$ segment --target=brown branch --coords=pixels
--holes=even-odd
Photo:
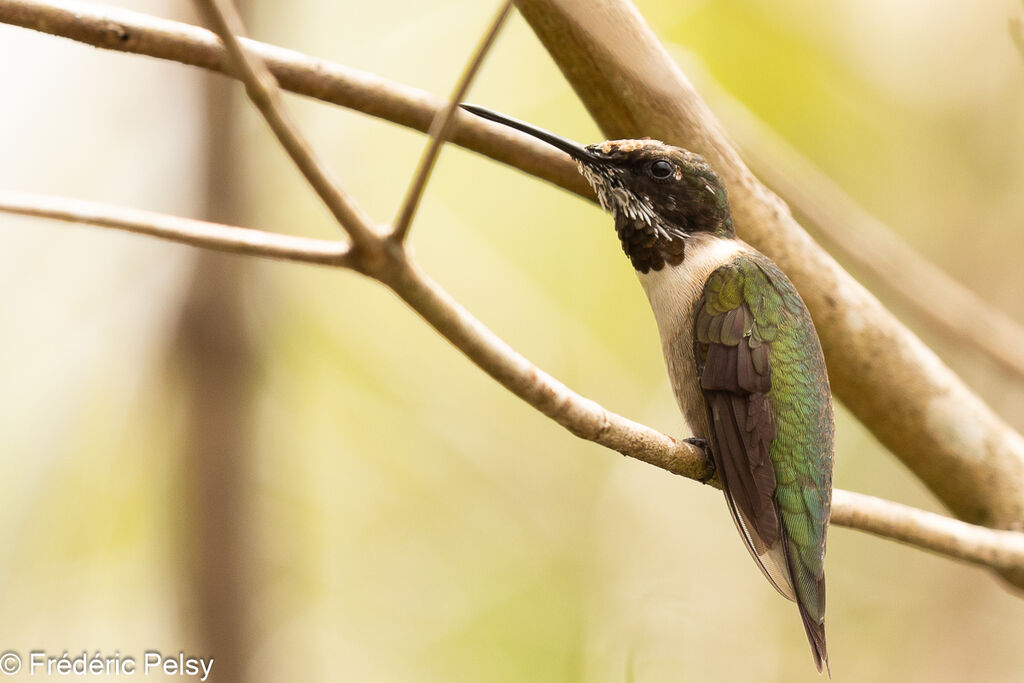
[[[705,472],[703,454],[696,448],[612,412],[578,394],[531,363],[495,335],[410,262],[405,260],[388,272],[385,283],[455,347],[507,389],[575,435],[667,471],[696,480]],[[351,259],[358,258],[334,242],[266,233],[87,202],[40,196],[0,192],[0,211],[125,230],[222,251],[315,264],[344,265],[324,256],[342,254]],[[837,489],[833,497],[832,524],[861,530],[967,562],[996,569],[1024,571],[1024,534],[987,529],[896,503]]]
[[[455,121],[454,114],[465,97],[485,58],[513,7],[512,0],[503,0],[502,4],[462,73],[447,104],[437,113],[429,131],[430,139],[408,189],[393,225],[392,239],[400,242],[405,240],[428,180],[440,153],[443,143],[450,137]]]
[[[241,43],[238,36],[244,33],[242,21],[233,3],[214,0],[196,0],[194,4],[216,31],[230,55],[235,74],[245,85],[247,93],[295,164],[344,230],[349,234],[355,247],[372,254],[379,246],[372,220],[344,191],[329,169],[305,140],[283,103],[277,81],[259,57],[251,55]]]
[[[833,523],[857,529],[950,557],[957,558],[974,564],[1012,573],[1019,572],[1024,565],[1024,532],[989,529],[872,496],[836,489],[833,493],[831,518]]]
[[[36,0],[0,0],[0,22],[70,39],[100,48],[145,55],[221,72],[233,76],[228,55],[214,33],[199,27],[112,7],[68,0],[58,3]],[[242,38],[242,43],[250,53],[262,59],[283,88],[299,94],[342,106],[427,133],[438,113],[447,104],[444,99],[422,90],[390,81],[369,73],[286,49]],[[457,110],[451,142],[486,155],[589,198],[594,196],[586,182],[560,152],[526,135],[484,121]]]
[[[284,260],[353,268],[351,250],[347,245],[337,242],[283,235],[275,233],[172,216],[151,212],[60,197],[7,191],[0,191],[0,212],[99,226],[157,237],[194,246],[226,252]]]

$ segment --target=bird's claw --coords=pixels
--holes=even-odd
[[[702,450],[704,455],[705,473],[697,480],[703,484],[708,484],[714,477],[717,471],[710,447],[705,439],[696,437],[692,437],[684,439],[685,442]]]

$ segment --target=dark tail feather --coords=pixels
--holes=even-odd
[[[824,668],[831,679],[826,643],[824,623],[818,623],[811,618],[802,607],[798,605],[801,616],[809,642],[810,643],[815,664],[820,674]]]

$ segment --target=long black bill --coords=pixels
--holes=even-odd
[[[462,103],[460,107],[480,117],[499,123],[528,134],[541,140],[568,154],[576,160],[583,160],[594,161],[598,160],[595,155],[578,143],[522,121],[480,106]]]

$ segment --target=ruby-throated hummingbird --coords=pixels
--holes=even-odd
[[[807,308],[789,280],[771,260],[736,237],[724,186],[710,166],[697,154],[651,139],[615,140],[584,146],[533,126],[480,107],[463,105],[470,112],[532,135],[567,153],[594,189],[603,208],[614,215],[616,233],[643,286],[656,317],[671,385],[683,414],[697,438],[689,440],[710,451],[708,479],[716,470],[730,511],[750,553],[772,585],[784,596],[797,603],[819,673],[828,663],[824,625],[825,600],[824,559],[831,498],[834,424],[830,390],[821,347]]]

